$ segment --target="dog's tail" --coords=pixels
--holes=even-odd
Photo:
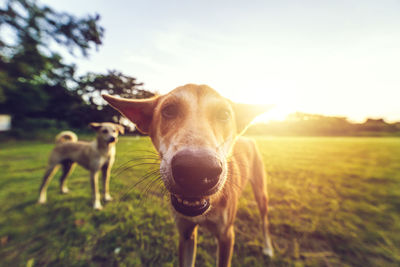
[[[76,142],[78,139],[77,135],[71,131],[64,131],[60,133],[55,137],[55,143],[58,144],[66,142]]]

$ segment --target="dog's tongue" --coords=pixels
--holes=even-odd
[[[194,198],[182,198],[175,195],[171,194],[171,202],[176,211],[186,216],[191,216],[191,217],[200,215],[204,213],[210,207],[210,203],[208,199]]]

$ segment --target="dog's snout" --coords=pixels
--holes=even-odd
[[[115,141],[116,140],[115,137],[110,137],[109,140],[110,143]]]
[[[172,159],[171,166],[173,178],[178,185],[187,193],[197,196],[206,194],[216,186],[222,172],[222,164],[220,160],[208,150],[204,149],[199,149],[195,150],[184,150],[177,153]]]

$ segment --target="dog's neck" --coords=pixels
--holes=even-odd
[[[98,137],[94,140],[95,144],[98,150],[104,153],[107,153],[110,149],[113,144],[114,143],[109,143],[105,141],[102,138]]]

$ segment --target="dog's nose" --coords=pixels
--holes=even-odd
[[[196,196],[200,196],[205,194],[216,186],[219,180],[220,175],[222,172],[222,165],[220,160],[208,150],[204,149],[200,149],[192,150],[186,149],[177,153],[172,159],[171,166],[173,178],[178,185],[188,194]]]
[[[110,143],[115,141],[115,137],[110,137],[109,140]]]

